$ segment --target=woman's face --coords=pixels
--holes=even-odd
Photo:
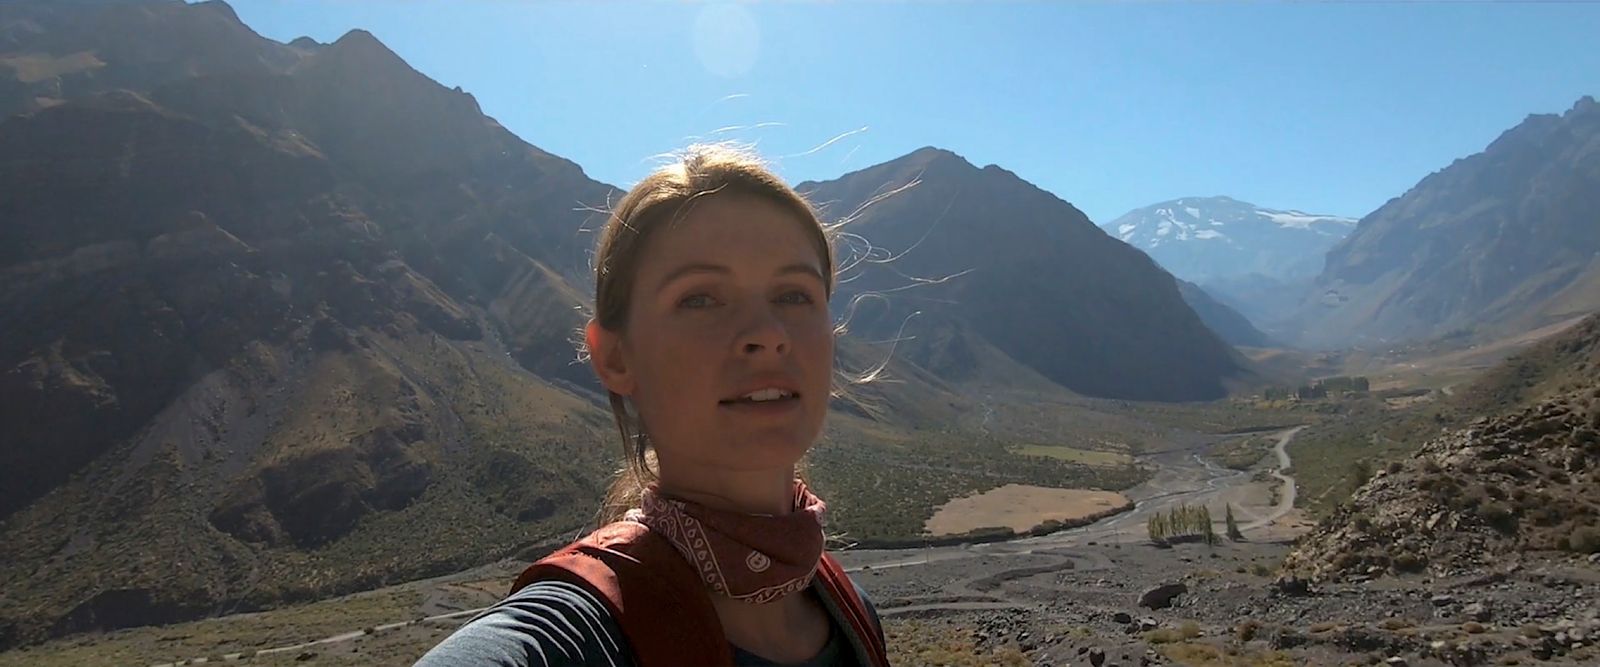
[[[679,223],[656,232],[643,248],[634,282],[627,329],[618,339],[613,333],[598,333],[610,353],[596,355],[596,363],[608,388],[632,398],[665,468],[686,464],[741,472],[793,466],[818,436],[828,406],[833,358],[832,325],[825,296],[824,266],[804,225],[812,224],[761,197],[731,194],[702,197]]]

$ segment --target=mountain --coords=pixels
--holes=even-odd
[[[1270,337],[1255,327],[1243,314],[1212,297],[1206,290],[1195,284],[1181,279],[1177,281],[1180,293],[1184,301],[1196,314],[1206,326],[1214,332],[1226,343],[1237,346],[1263,347],[1271,344]]]
[[[251,32],[222,2],[120,1],[0,3],[0,194],[0,535],[0,649],[82,630],[165,623],[324,597],[471,567],[571,534],[587,523],[615,464],[614,429],[592,376],[569,342],[587,305],[594,210],[619,196],[573,163],[529,145],[484,114],[471,94],[428,80],[366,31],[354,30],[328,45],[304,39],[281,45]],[[1009,481],[1121,488],[1140,479],[1133,467],[1102,471],[1058,460],[1008,455],[1009,440],[1068,439],[1078,407],[990,425],[975,388],[999,387],[1035,398],[1068,396],[1054,380],[1077,363],[1113,379],[1076,383],[1086,391],[1179,398],[1213,396],[1236,362],[1180,302],[1175,286],[1146,259],[1097,232],[1070,207],[1008,176],[975,192],[1026,198],[1056,218],[1028,223],[1058,237],[1033,264],[1077,261],[1067,239],[1134,266],[1099,265],[1106,287],[1073,273],[1010,273],[989,313],[1031,309],[1017,298],[1044,274],[1070,279],[1070,300],[1011,321],[1041,327],[1022,345],[959,310],[922,316],[920,336],[888,350],[862,337],[840,340],[838,357],[846,371],[886,370],[886,381],[851,387],[836,404],[814,462],[842,529],[862,538],[913,535],[943,498]],[[1129,341],[1163,351],[1137,354],[1062,317],[1111,317]],[[926,466],[943,466],[933,474],[873,475],[863,466]],[[1148,357],[1177,362],[1179,383],[1157,383]],[[897,243],[900,224],[888,219],[867,225]],[[953,430],[967,419],[987,438]],[[891,477],[896,492],[886,499],[878,481]],[[1024,412],[1032,405],[1021,399],[999,407]],[[1155,297],[1128,293],[1148,282]]]
[[[1241,359],[1209,330],[1185,303],[1173,279],[1140,252],[1106,235],[1073,206],[994,164],[980,169],[950,151],[930,147],[838,179],[798,185],[832,220],[846,220],[842,264],[857,259],[840,293],[839,303],[864,298],[851,323],[852,330],[876,337],[914,336],[944,330],[944,360],[915,359],[931,372],[958,382],[981,367],[970,362],[982,356],[1018,364],[1061,386],[1089,396],[1157,400],[1205,400],[1225,395],[1224,381],[1244,372]]]
[[[584,388],[592,381],[565,340],[580,323],[585,298],[570,279],[585,273],[582,201],[601,205],[616,193],[570,162],[531,147],[482,114],[472,96],[428,80],[363,31],[315,48],[291,48],[256,36],[220,2],[53,3],[0,6],[0,103],[14,113],[0,126],[0,433],[0,647],[78,630],[164,622],[327,595],[479,564],[584,523],[611,467],[609,419]]]
[[[176,81],[219,74],[282,72],[299,60],[295,49],[260,37],[244,24],[226,3],[213,1],[189,5],[182,0],[17,0],[0,5],[0,117],[47,107],[95,93],[121,89],[145,89]]]
[[[1324,253],[1354,229],[1354,218],[1264,208],[1224,196],[1212,197],[1189,197],[1166,201],[1134,210],[1102,226],[1108,233],[1146,252],[1173,275],[1196,284],[1253,323],[1272,329],[1295,312],[1310,280],[1321,269]]]
[[[1344,217],[1268,209],[1227,197],[1213,197],[1190,197],[1167,201],[1136,209],[1102,226],[1108,233],[1142,250],[1177,277],[1204,285],[1222,279],[1259,275],[1283,282],[1312,277],[1320,270],[1324,253],[1353,230],[1357,220]]]
[[[1595,211],[1600,210],[1600,104],[1585,96],[1564,114],[1533,115],[1492,142],[1483,152],[1453,162],[1361,220],[1355,232],[1328,253],[1326,265],[1300,308],[1296,323],[1302,341],[1311,345],[1381,344],[1389,341],[1434,337],[1457,332],[1497,334],[1528,330],[1600,309],[1600,226],[1595,223]]]

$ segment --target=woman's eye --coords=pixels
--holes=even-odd
[[[703,308],[714,304],[714,300],[707,294],[692,294],[681,299],[678,304],[680,307],[691,308]]]
[[[788,292],[779,297],[780,302],[788,304],[808,304],[813,303],[813,299],[804,291],[797,290]]]

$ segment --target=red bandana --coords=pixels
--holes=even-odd
[[[668,539],[700,573],[703,580],[713,592],[753,604],[764,604],[805,589],[810,584],[823,550],[824,542],[822,527],[826,504],[807,489],[803,482],[796,480],[793,512],[780,516],[752,514],[720,510],[662,495],[654,483],[645,490],[641,509],[630,510],[624,519],[641,523]]]

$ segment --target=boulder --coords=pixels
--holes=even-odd
[[[1138,601],[1138,606],[1153,609],[1159,609],[1171,607],[1174,598],[1188,592],[1187,585],[1180,583],[1164,584],[1148,590],[1141,595]]]

